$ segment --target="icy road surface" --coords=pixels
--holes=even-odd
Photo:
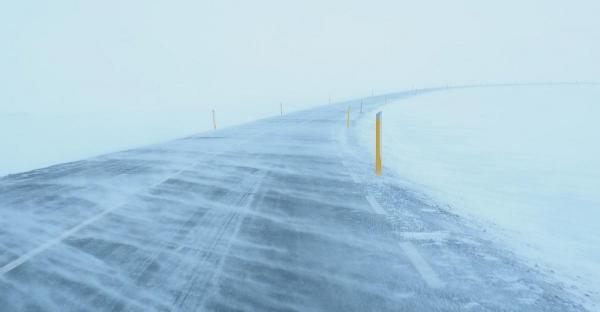
[[[484,234],[457,217],[419,199],[411,191],[398,186],[388,169],[380,179],[373,176],[372,159],[356,142],[354,133],[345,128],[345,109],[352,104],[352,119],[373,114],[359,114],[360,101],[332,105],[161,144],[0,178],[0,311],[260,311],[279,310],[316,311],[582,311],[559,285],[519,262],[509,251],[498,248],[484,238]],[[371,110],[385,102],[381,96],[366,100],[364,110]],[[401,98],[411,95],[399,93],[388,98]]]

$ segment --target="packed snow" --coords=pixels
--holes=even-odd
[[[383,108],[383,157],[384,169],[393,170],[410,186],[452,211],[493,228],[492,233],[533,266],[537,266],[564,283],[568,288],[597,310],[600,299],[600,172],[600,87],[587,85],[561,86],[554,85],[493,88],[460,88],[425,94],[408,100],[391,103]],[[370,147],[373,143],[374,118],[363,118],[360,122],[362,143]]]

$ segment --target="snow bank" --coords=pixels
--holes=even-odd
[[[457,213],[474,218],[497,229],[496,234],[518,254],[533,265],[539,265],[547,272],[554,275],[573,291],[597,308],[600,301],[600,193],[600,86],[530,86],[518,87],[458,89],[428,94],[387,105],[383,109],[383,155],[384,169],[393,169],[412,186],[440,203],[447,204]],[[363,118],[358,125],[365,128],[361,142],[371,147],[373,139],[374,118]]]

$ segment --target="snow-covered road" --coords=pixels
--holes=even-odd
[[[0,178],[0,310],[5,311],[263,311],[267,310],[336,311],[582,311],[561,286],[521,263],[508,251],[499,248],[485,238],[485,234],[458,217],[432,205],[397,184],[394,174],[386,170],[381,178],[374,177],[371,155],[357,142],[355,128],[346,129],[344,120],[347,107],[352,104],[352,119],[373,117],[371,113],[359,114],[360,100],[327,106],[156,145]],[[365,100],[365,112],[385,103],[384,96]],[[412,93],[397,93],[387,99],[409,97]]]

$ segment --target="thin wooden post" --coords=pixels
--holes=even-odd
[[[214,108],[212,111],[213,125],[214,130],[218,129],[217,128],[215,113],[215,112]]]
[[[376,166],[376,175],[380,176],[382,173],[382,160],[381,149],[382,147],[381,142],[381,138],[382,112],[378,112],[376,115],[376,142],[375,147],[376,151],[375,152],[376,156],[375,160]]]

